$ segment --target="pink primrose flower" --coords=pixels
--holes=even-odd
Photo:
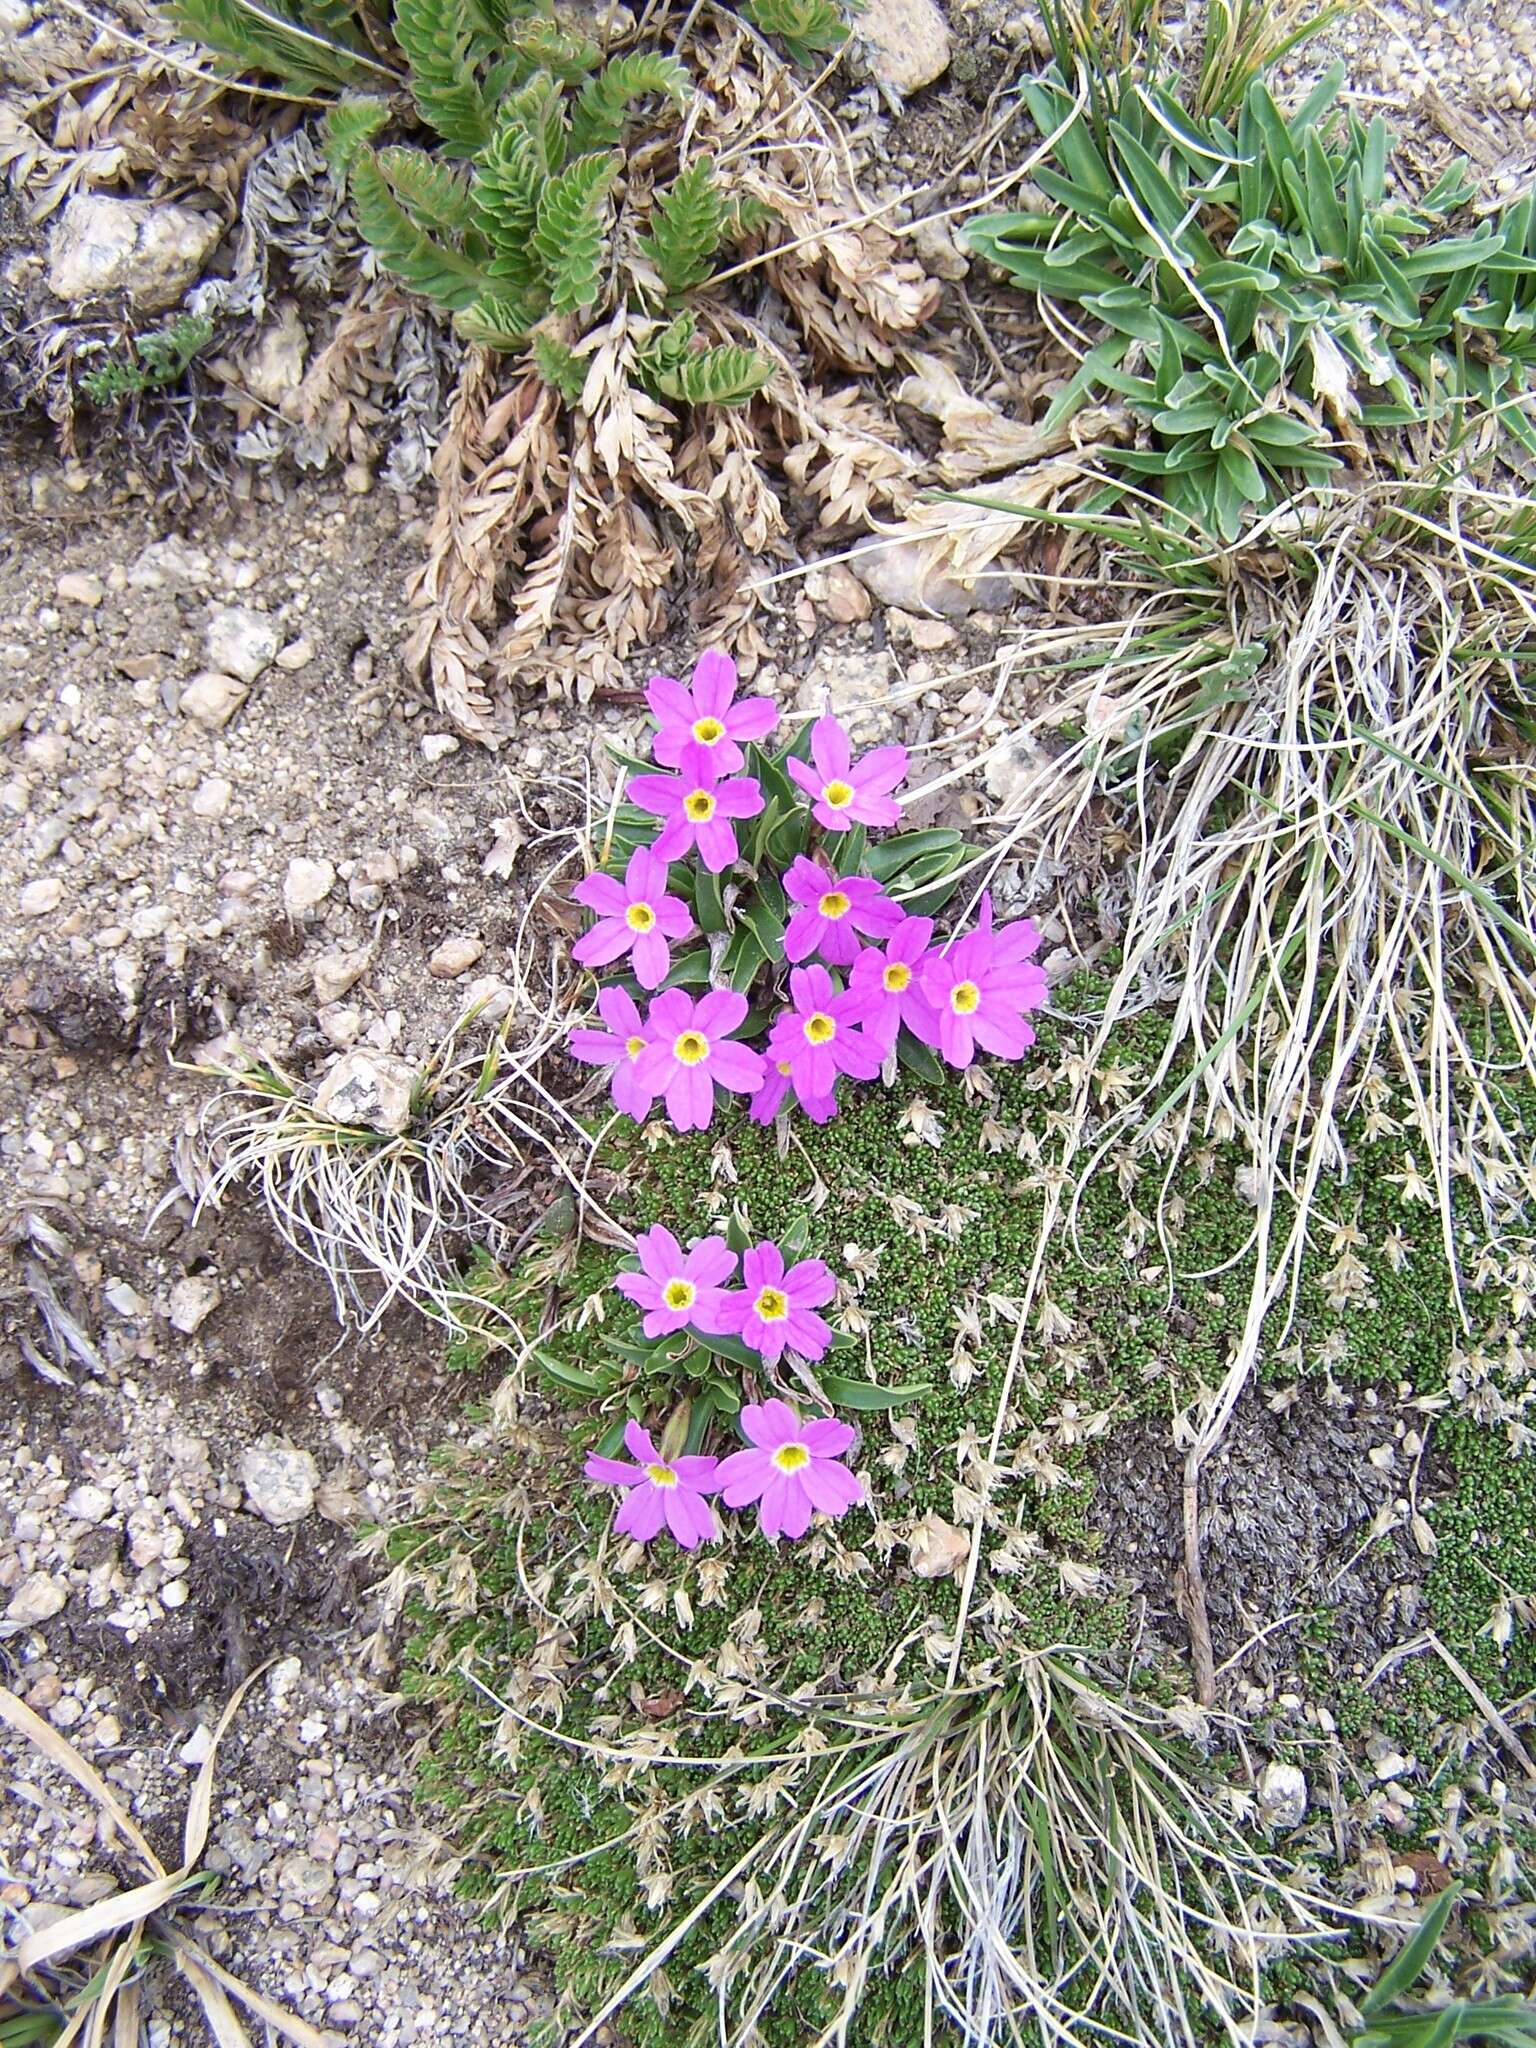
[[[788,921],[784,943],[787,960],[798,963],[817,953],[827,964],[848,966],[857,958],[859,935],[882,939],[889,937],[901,923],[902,913],[876,880],[859,876],[835,876],[802,854],[784,875],[785,894],[798,906]]]
[[[922,1041],[933,1046],[938,1044],[938,1020],[922,988],[922,971],[932,939],[933,921],[928,918],[907,916],[881,949],[864,947],[853,964],[849,979],[849,993],[859,1003],[858,1015],[868,1038],[886,1055],[894,1046],[903,1023]]]
[[[584,1476],[599,1483],[628,1489],[615,1518],[615,1530],[643,1544],[666,1526],[680,1546],[688,1551],[718,1536],[714,1515],[704,1495],[718,1489],[718,1460],[708,1456],[686,1456],[663,1462],[648,1431],[633,1419],[625,1427],[624,1442],[636,1462],[632,1464],[595,1454],[587,1456]]]
[[[1043,1007],[1048,990],[1043,970],[1022,955],[1039,941],[1010,924],[995,933],[987,925],[930,954],[922,969],[922,993],[933,1006],[938,1022],[937,1048],[951,1065],[969,1067],[978,1048],[1012,1059],[1020,1057],[1036,1038],[1023,1013]]]
[[[692,928],[691,912],[682,899],[667,894],[668,864],[649,847],[639,847],[629,857],[623,881],[598,871],[587,876],[572,892],[576,901],[598,913],[598,921],[573,949],[573,958],[584,966],[601,968],[630,953],[636,978],[646,990],[658,987],[671,969],[670,941],[683,938]]]
[[[791,1004],[778,1015],[767,1039],[766,1054],[769,1063],[786,1063],[798,1098],[814,1122],[825,1122],[833,1112],[835,1085],[843,1072],[858,1080],[871,1080],[878,1076],[883,1056],[878,1046],[859,1028],[864,1006],[856,995],[838,992],[824,966],[796,967],[790,975]]]
[[[729,1037],[747,1017],[747,998],[731,990],[712,990],[696,1001],[680,988],[663,991],[652,1003],[645,1024],[648,1043],[636,1061],[636,1077],[641,1086],[664,1098],[669,1118],[679,1131],[707,1128],[714,1113],[716,1083],[734,1092],[755,1094],[764,1080],[762,1055]]]
[[[650,851],[664,862],[677,861],[695,848],[708,871],[719,874],[738,858],[738,845],[732,821],[756,815],[765,807],[762,789],[753,778],[715,779],[709,762],[695,755],[685,759],[681,774],[645,774],[632,777],[627,792],[638,806],[664,819],[663,825]]]
[[[736,665],[723,653],[711,651],[701,655],[688,687],[670,676],[654,675],[646,691],[648,705],[658,724],[652,747],[654,759],[663,766],[680,767],[691,749],[701,749],[712,764],[710,775],[716,778],[734,773],[744,764],[743,743],[765,738],[778,721],[777,706],[765,696],[733,701],[737,682]]]
[[[641,1270],[619,1272],[614,1283],[617,1290],[645,1311],[641,1329],[648,1340],[670,1335],[692,1324],[705,1332],[718,1329],[724,1300],[723,1287],[735,1274],[738,1259],[720,1237],[704,1236],[686,1254],[672,1232],[659,1224],[639,1234],[634,1242]]]
[[[814,1511],[838,1518],[865,1498],[860,1480],[839,1460],[855,1443],[853,1427],[831,1418],[801,1419],[787,1403],[776,1398],[742,1407],[740,1421],[751,1447],[729,1455],[718,1465],[713,1482],[728,1506],[735,1508],[759,1501],[759,1525],[765,1535],[798,1538],[807,1531]]]
[[[810,765],[792,757],[784,763],[790,776],[812,800],[812,816],[827,831],[844,832],[856,824],[872,827],[895,825],[902,810],[891,794],[907,774],[908,754],[900,745],[877,748],[854,763],[848,734],[836,717],[823,716],[812,728]]]
[[[742,1290],[726,1295],[722,1321],[722,1333],[735,1335],[772,1365],[789,1349],[811,1362],[822,1358],[831,1343],[832,1331],[824,1319],[813,1312],[832,1300],[837,1286],[828,1266],[819,1259],[804,1260],[787,1269],[781,1250],[773,1241],[763,1241],[742,1254]]]
[[[650,1041],[650,1024],[642,1019],[634,999],[623,989],[608,986],[599,992],[597,1008],[608,1031],[580,1028],[572,1031],[567,1044],[571,1056],[585,1063],[612,1066],[611,1097],[617,1109],[643,1124],[661,1090],[645,1086],[638,1075],[638,1058]]]

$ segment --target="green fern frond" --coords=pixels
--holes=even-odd
[[[428,296],[457,311],[472,304],[483,292],[487,281],[481,268],[465,253],[436,241],[402,208],[371,149],[361,150],[352,165],[350,184],[354,205],[364,235],[385,267]]]
[[[467,0],[468,16],[471,32],[490,46],[499,47],[505,44],[511,27],[537,12],[536,0]]]
[[[468,342],[509,353],[526,345],[530,329],[542,310],[535,302],[516,292],[501,292],[493,289],[455,314],[454,325],[457,332]]]
[[[484,93],[474,76],[472,49],[477,31],[468,13],[467,0],[396,0],[394,25],[396,37],[409,62],[412,94],[421,117],[458,153],[473,154],[485,146],[492,132],[491,112]]]
[[[586,380],[587,366],[566,343],[544,331],[533,334],[532,349],[535,365],[541,378],[571,406],[579,401]]]
[[[742,404],[765,386],[772,374],[773,364],[755,349],[731,343],[695,350],[693,317],[685,314],[671,323],[638,355],[636,367],[641,381],[654,395],[694,404]]]
[[[359,151],[387,122],[390,116],[390,105],[381,98],[349,95],[329,107],[323,122],[323,137],[327,158],[338,177],[345,180]]]
[[[548,183],[539,206],[533,249],[549,281],[551,306],[558,312],[571,313],[593,303],[599,293],[603,251],[602,212],[605,198],[619,167],[609,154],[594,154],[580,157]]]
[[[656,269],[668,298],[676,299],[708,278],[725,231],[726,210],[714,181],[713,162],[707,157],[696,160],[655,198],[650,230],[638,238],[640,251]]]
[[[566,161],[568,148],[568,124],[562,96],[556,83],[548,76],[537,76],[504,101],[498,113],[498,130],[492,144],[493,149],[502,135],[520,133],[526,136],[533,150],[535,163],[546,177],[559,173]]]
[[[849,28],[834,0],[740,0],[740,12],[760,33],[780,41],[794,61],[810,67],[817,57],[840,48],[848,38]]]
[[[609,63],[600,74],[586,81],[572,114],[572,150],[578,154],[616,147],[622,138],[632,103],[650,94],[662,95],[680,110],[691,96],[687,73],[678,60],[649,52],[637,52]]]
[[[494,253],[490,266],[503,286],[530,293],[542,278],[542,270],[533,245],[540,204],[550,182],[536,159],[535,145],[525,131],[510,126],[499,131],[474,174],[469,197],[476,223]]]
[[[314,23],[264,0],[173,0],[167,13],[175,26],[242,70],[265,70],[299,91],[361,87],[396,75],[367,51],[350,5],[330,10],[333,20]]]
[[[741,243],[760,234],[778,218],[771,206],[750,194],[741,194],[728,201],[725,206],[723,239],[731,244]]]
[[[401,206],[422,228],[460,241],[475,225],[467,178],[443,160],[416,149],[392,146],[374,151],[374,159]]]
[[[572,85],[587,78],[602,64],[603,54],[599,46],[586,37],[568,32],[548,18],[535,16],[513,30],[510,37],[529,64],[565,85]]]

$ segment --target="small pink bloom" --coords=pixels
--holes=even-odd
[[[614,1106],[638,1122],[644,1122],[661,1090],[645,1086],[638,1075],[638,1059],[650,1039],[650,1026],[643,1021],[633,998],[623,989],[608,987],[599,991],[598,1012],[609,1029],[605,1032],[587,1028],[571,1031],[567,1050],[580,1062],[612,1066],[611,1091]]]
[[[950,1065],[969,1067],[978,1048],[1016,1059],[1035,1041],[1035,1033],[1023,1013],[1043,1007],[1048,991],[1044,970],[1023,956],[1040,942],[1032,926],[1022,933],[1017,924],[991,931],[989,903],[985,926],[929,955],[922,972],[922,991],[937,1013],[939,1050]]]
[[[807,1531],[814,1511],[836,1519],[864,1499],[862,1484],[840,1461],[856,1440],[851,1426],[831,1418],[801,1419],[787,1403],[776,1398],[742,1407],[739,1421],[752,1446],[720,1461],[713,1482],[732,1509],[760,1501],[759,1525],[765,1535],[798,1538]]]
[[[737,1258],[720,1237],[705,1236],[685,1254],[675,1236],[660,1224],[636,1236],[635,1246],[641,1268],[638,1272],[622,1271],[615,1277],[615,1288],[645,1311],[641,1328],[648,1340],[672,1334],[692,1324],[705,1332],[718,1330],[725,1300],[723,1285],[735,1274]]]
[[[749,1119],[764,1125],[772,1124],[787,1096],[793,1094],[811,1120],[819,1124],[825,1123],[837,1114],[838,1107],[835,1096],[808,1099],[801,1095],[793,1076],[790,1061],[765,1059],[765,1077],[763,1087],[752,1099],[748,1112]]]
[[[645,695],[658,727],[652,749],[655,760],[665,766],[680,767],[691,748],[701,749],[711,763],[711,775],[716,778],[736,772],[745,762],[741,743],[764,739],[778,721],[777,707],[766,696],[733,701],[737,680],[736,665],[723,653],[711,651],[700,656],[688,688],[669,676],[653,676]]]
[[[615,1519],[615,1530],[643,1544],[666,1526],[682,1548],[690,1551],[718,1535],[714,1515],[704,1495],[718,1490],[718,1460],[708,1456],[686,1456],[663,1462],[649,1433],[633,1419],[626,1426],[623,1439],[636,1464],[592,1454],[585,1460],[585,1476],[600,1483],[622,1487],[628,1491]]]
[[[922,1041],[933,1046],[938,1043],[938,1021],[922,990],[921,975],[932,939],[933,921],[925,917],[905,917],[882,949],[864,948],[853,964],[849,979],[849,993],[859,1004],[858,1014],[869,1039],[886,1055],[894,1046],[902,1023]]]
[[[738,845],[731,821],[756,815],[765,807],[761,786],[749,777],[717,781],[709,771],[711,765],[696,754],[685,757],[683,774],[642,774],[631,779],[627,792],[638,806],[665,820],[651,851],[664,862],[675,861],[696,848],[707,870],[720,873],[738,858]]]
[[[791,1004],[774,1021],[766,1046],[768,1061],[787,1063],[797,1096],[814,1122],[825,1122],[832,1113],[835,1087],[839,1075],[845,1073],[860,1081],[877,1078],[884,1055],[859,1027],[864,1008],[857,996],[837,991],[826,968],[818,965],[793,969],[790,976]]]
[[[763,1085],[763,1061],[757,1052],[729,1037],[747,1017],[748,1000],[734,991],[712,990],[695,1002],[684,990],[675,988],[661,993],[650,1006],[645,1027],[649,1043],[637,1059],[636,1075],[640,1085],[665,1098],[668,1116],[679,1131],[707,1128],[713,1116],[715,1082],[734,1092],[753,1094]]]
[[[670,970],[670,940],[683,938],[692,928],[691,912],[681,899],[667,894],[668,864],[649,847],[639,847],[630,856],[623,881],[598,871],[588,876],[572,890],[575,900],[598,913],[598,921],[573,949],[573,958],[583,966],[602,967],[629,953],[637,979],[646,990],[658,987]]]
[[[802,961],[814,953],[831,965],[849,965],[858,957],[858,934],[880,939],[888,938],[901,923],[902,913],[876,880],[859,876],[835,876],[802,854],[784,875],[785,893],[798,907],[790,917],[785,936],[785,956],[792,962]]]
[[[825,830],[842,833],[855,824],[876,827],[895,825],[902,810],[891,794],[907,774],[908,754],[899,746],[881,747],[853,763],[849,736],[837,718],[825,715],[814,724],[811,742],[812,764],[791,757],[784,763],[792,779],[813,799],[812,815]]]
[[[822,1358],[830,1344],[832,1333],[826,1321],[813,1311],[831,1301],[837,1286],[827,1265],[819,1259],[803,1260],[787,1270],[781,1251],[773,1241],[764,1241],[744,1252],[742,1259],[743,1291],[727,1295],[721,1333],[736,1335],[772,1365],[789,1349],[811,1362]]]

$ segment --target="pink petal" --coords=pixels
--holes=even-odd
[[[735,990],[717,989],[708,992],[697,1001],[692,1020],[696,1028],[712,1041],[725,1037],[739,1026],[747,1016],[749,1005],[746,997]]]
[[[614,1526],[617,1531],[630,1536],[640,1542],[646,1542],[655,1536],[663,1526],[664,1508],[661,1490],[647,1482],[629,1492],[616,1515]]]
[[[644,1480],[646,1475],[637,1467],[618,1460],[593,1453],[588,1455],[583,1468],[585,1477],[601,1483],[632,1486]]]
[[[719,783],[714,790],[718,816],[734,819],[741,819],[757,815],[763,810],[765,801],[760,783],[750,778],[743,778]]]
[[[625,1425],[624,1442],[632,1455],[641,1466],[659,1461],[651,1434],[635,1419],[631,1418]]]
[[[648,773],[631,777],[625,794],[639,807],[662,816],[672,816],[680,811],[684,796],[688,793],[683,786],[683,780],[679,776]]]
[[[803,1472],[785,1476],[785,1489],[781,1514],[782,1533],[791,1539],[797,1539],[805,1534],[810,1525],[813,1511],[813,1505],[804,1483],[805,1476]]]
[[[786,1475],[775,1468],[761,1495],[760,1526],[765,1536],[776,1537],[784,1529],[790,1496],[790,1481]]]
[[[659,894],[652,899],[652,905],[657,921],[657,928],[667,939],[680,939],[692,929],[692,915],[687,905],[678,898]]]
[[[824,1356],[830,1345],[832,1332],[825,1320],[809,1309],[794,1308],[786,1319],[776,1327],[783,1333],[783,1347],[792,1349],[808,1360],[814,1362]]]
[[[648,707],[659,723],[690,723],[694,715],[692,699],[687,689],[678,679],[667,675],[657,674],[651,678],[645,693]]]
[[[785,1443],[799,1441],[801,1424],[794,1410],[782,1399],[773,1396],[759,1406],[757,1412],[757,1427],[749,1432],[758,1444],[772,1450]]]
[[[689,1251],[681,1269],[686,1277],[699,1287],[718,1287],[734,1275],[738,1263],[737,1256],[721,1237],[706,1236]]]
[[[609,964],[628,952],[636,937],[621,918],[603,918],[573,948],[573,958],[583,966],[601,966]]]
[[[702,654],[696,664],[691,681],[691,694],[696,710],[694,716],[707,715],[723,720],[736,689],[737,672],[735,663],[722,652],[711,650]]]
[[[835,716],[827,715],[817,720],[812,729],[812,754],[822,782],[838,779],[850,779],[851,746],[848,734]]]
[[[710,873],[719,873],[730,867],[737,858],[738,850],[735,834],[727,818],[718,814],[707,821],[691,828],[703,864]]]
[[[660,1294],[657,1280],[646,1272],[619,1272],[614,1279],[615,1289],[642,1309],[653,1309],[659,1304]]]
[[[898,746],[876,748],[860,760],[850,777],[861,795],[885,796],[905,778],[908,767],[908,756],[905,748]]]
[[[657,927],[634,938],[632,956],[635,975],[645,989],[656,989],[665,978],[670,966],[671,953],[667,939]],[[579,957],[579,947],[574,957]]]
[[[637,1035],[648,1035],[634,1000],[625,990],[611,987],[600,991],[598,999],[599,1014],[610,1029],[622,1038]]]
[[[824,779],[811,765],[791,756],[785,761],[784,766],[790,778],[811,798],[819,798]]]
[[[831,1459],[814,1460],[797,1475],[802,1488],[814,1508],[836,1518],[863,1499],[863,1490],[858,1480],[845,1466]]]
[[[762,1086],[764,1075],[762,1056],[747,1046],[728,1041],[717,1041],[713,1046],[709,1066],[714,1079],[722,1086],[733,1092],[753,1094]]]
[[[685,856],[693,843],[693,828],[678,809],[653,842],[653,850],[670,862]]]
[[[708,1128],[714,1109],[714,1093],[707,1062],[694,1067],[678,1064],[665,1092],[668,1114],[678,1131]]]
[[[804,960],[817,950],[820,937],[828,923],[815,909],[803,908],[793,914],[787,923],[784,944],[786,958],[792,962]]]
[[[691,1550],[714,1536],[714,1519],[705,1502],[695,1493],[679,1485],[675,1488],[661,1490],[667,1527],[682,1549]]]
[[[716,1470],[715,1483],[726,1506],[737,1509],[759,1498],[775,1472],[769,1457],[760,1449],[750,1448],[731,1454],[721,1461]]]
[[[609,916],[622,915],[628,900],[624,886],[612,876],[599,871],[590,874],[573,888],[572,896],[578,903]]]
[[[683,1485],[697,1492],[710,1492],[716,1489],[719,1460],[711,1456],[694,1454],[677,1458],[672,1461],[673,1468]]]
[[[723,717],[731,738],[737,741],[755,741],[766,737],[778,723],[778,707],[771,699],[763,696],[754,696],[739,700]]]
[[[625,1052],[625,1042],[609,1033],[584,1028],[571,1031],[567,1043],[567,1050],[572,1057],[583,1063],[606,1064],[623,1059]]]
[[[814,1456],[822,1458],[840,1457],[853,1446],[857,1433],[852,1426],[833,1417],[818,1417],[805,1420],[801,1425],[801,1440]]]

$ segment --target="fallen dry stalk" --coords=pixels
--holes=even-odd
[[[195,1779],[184,1822],[181,1865],[168,1872],[122,1802],[80,1751],[8,1689],[0,1688],[0,1718],[86,1792],[147,1873],[144,1883],[66,1915],[22,1940],[10,1968],[15,1979],[27,1981],[82,1951],[94,1951],[94,1971],[52,2048],[102,2048],[110,2017],[114,2048],[134,2048],[139,2038],[140,1972],[148,1954],[166,1952],[197,1994],[217,2048],[251,2048],[250,2037],[230,2002],[232,1998],[295,2048],[338,2048],[338,2036],[320,2032],[226,1970],[176,1919],[176,1903],[199,1884],[199,1863],[208,1838],[218,1748],[251,1687],[269,1667],[265,1664],[247,1678],[227,1703]]]

